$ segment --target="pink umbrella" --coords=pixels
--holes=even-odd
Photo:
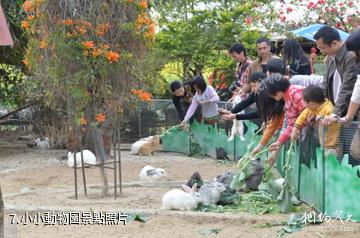
[[[14,45],[14,41],[13,40],[9,29],[8,26],[3,10],[0,4],[0,46],[12,46]]]

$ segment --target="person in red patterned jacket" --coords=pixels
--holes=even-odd
[[[291,134],[294,127],[295,122],[297,118],[305,108],[302,98],[302,92],[304,87],[297,85],[291,85],[289,81],[285,79],[283,75],[279,74],[273,74],[265,80],[265,91],[268,96],[278,101],[284,99],[285,103],[285,112],[288,122],[288,126],[282,132],[279,137],[277,141],[270,145],[269,150],[272,152],[269,158],[270,164],[274,164],[276,158],[281,146],[287,142],[291,138]]]

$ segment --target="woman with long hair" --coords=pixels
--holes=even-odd
[[[301,46],[296,40],[292,39],[286,39],[283,44],[283,59],[287,66],[289,76],[298,75],[310,75],[311,73],[311,66],[309,58],[306,56]]]

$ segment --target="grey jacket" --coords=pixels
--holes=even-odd
[[[347,112],[348,107],[357,77],[357,70],[356,66],[355,55],[351,52],[346,49],[346,45],[344,43],[339,52],[327,62],[327,68],[326,72],[324,76],[323,86],[325,90],[325,94],[328,99],[335,105],[334,113],[340,116],[345,116]],[[338,97],[336,102],[334,102],[334,98],[332,86],[333,78],[336,68],[340,75],[342,81]]]

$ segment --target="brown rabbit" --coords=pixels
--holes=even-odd
[[[159,135],[155,135],[152,140],[146,143],[139,148],[139,154],[142,155],[146,156],[153,155],[155,151],[157,151],[160,147],[160,137]]]

